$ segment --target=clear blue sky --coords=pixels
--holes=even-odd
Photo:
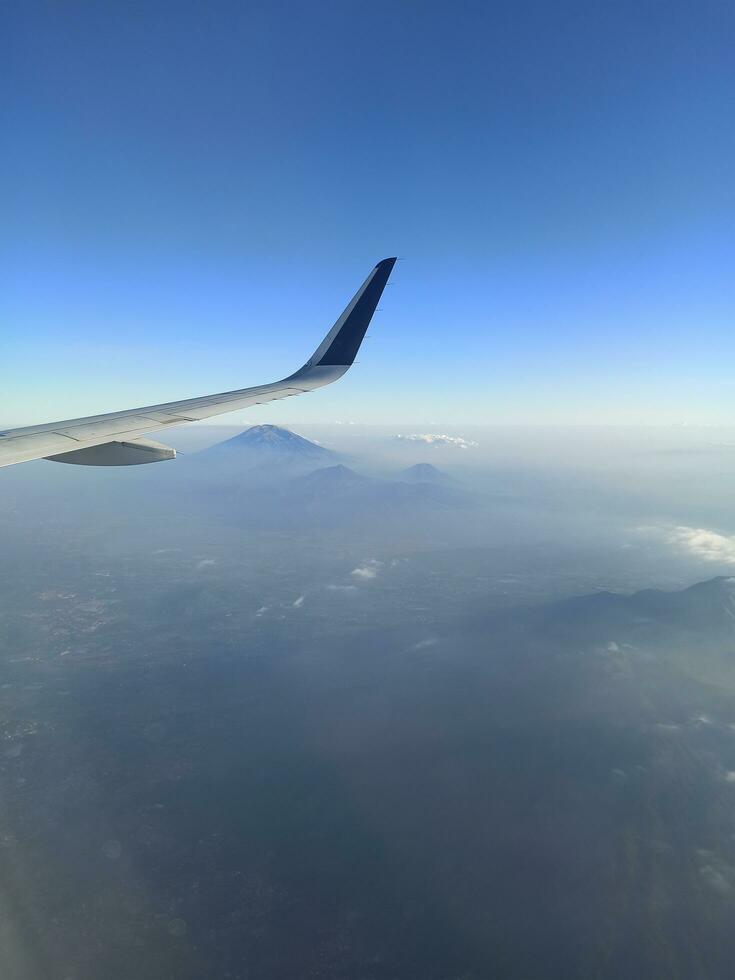
[[[2,372],[0,420],[15,425],[115,409],[273,380],[300,364],[377,259],[402,255],[356,372],[330,390],[249,413],[251,421],[347,419],[382,422],[715,422],[735,419],[735,6],[728,2],[483,2],[109,2],[31,3],[7,10],[3,44],[2,177]]]

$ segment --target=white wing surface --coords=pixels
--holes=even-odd
[[[63,462],[91,465],[128,465],[170,459],[176,455],[173,449],[140,437],[149,432],[308,392],[338,380],[349,368],[353,362],[396,260],[388,257],[377,264],[312,356],[302,368],[283,380],[260,386],[125,411],[22,428],[0,431],[0,466],[42,458]]]

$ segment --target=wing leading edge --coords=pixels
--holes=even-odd
[[[197,421],[250,406],[309,392],[340,379],[353,363],[396,260],[388,257],[377,264],[310,359],[295,373],[280,381],[260,386],[113,413],[29,427],[0,431],[0,467],[41,458],[91,465],[127,465],[172,458],[176,453],[167,447],[138,438],[146,433],[186,422]]]

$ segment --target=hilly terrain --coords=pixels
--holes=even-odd
[[[80,508],[77,525],[61,523],[51,503],[26,517],[45,532],[17,539],[21,499],[5,519],[0,650],[2,844],[9,876],[8,936],[20,922],[36,958],[26,970],[14,972],[12,940],[0,952],[3,978],[39,980],[60,975],[86,980],[322,977],[326,980],[621,980],[725,980],[735,957],[735,654],[735,581],[723,575],[678,591],[591,592],[557,602],[503,602],[476,583],[503,581],[513,555],[499,547],[490,571],[466,549],[438,555],[425,545],[450,518],[471,523],[474,514],[456,503],[454,486],[375,479],[337,463],[302,472],[270,467],[267,488],[240,473],[194,484],[182,510],[183,478],[158,497],[172,515],[163,527],[147,490],[134,499],[137,536],[126,521],[116,548],[113,522],[88,538],[89,505]],[[405,528],[419,527],[420,549],[408,547]],[[554,595],[560,566],[549,560]],[[529,554],[529,575],[544,553]]]

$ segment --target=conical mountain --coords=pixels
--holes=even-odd
[[[335,453],[287,429],[268,424],[255,425],[236,436],[206,450],[208,455],[233,459],[240,456],[251,461],[256,460],[279,462],[304,462],[325,463],[337,458]]]

